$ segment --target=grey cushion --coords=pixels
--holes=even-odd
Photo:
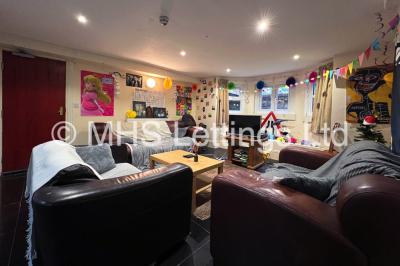
[[[182,138],[186,135],[188,128],[189,127],[185,127],[183,128],[179,128],[176,130],[175,131],[172,135],[172,137],[177,138]]]
[[[76,147],[76,151],[83,161],[92,167],[100,174],[108,171],[116,167],[116,166],[109,144],[105,143],[98,145],[94,146]]]
[[[292,176],[290,177],[286,177],[279,181],[279,184],[283,185],[304,193],[310,196],[322,201],[326,199],[329,195],[331,191],[331,185],[335,178],[320,178],[316,177],[296,176]]]

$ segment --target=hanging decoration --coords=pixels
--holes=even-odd
[[[258,81],[256,86],[258,89],[262,89],[266,86],[265,85],[264,81]]]
[[[192,84],[192,86],[191,86],[193,91],[196,91],[197,89],[197,84]]]
[[[172,86],[172,80],[170,78],[166,78],[163,83],[165,89],[170,89]]]
[[[311,83],[315,83],[317,80],[318,75],[317,72],[312,72],[311,74],[310,72],[309,78],[308,78],[310,82]]]
[[[228,89],[231,90],[235,89],[235,84],[232,82],[231,81],[228,85]]]
[[[119,80],[121,78],[126,79],[125,75],[123,75],[119,72],[111,72],[109,73],[114,79],[114,93],[116,98],[119,98],[120,93],[120,89]]]
[[[286,86],[290,87],[294,87],[293,86],[296,82],[295,78],[293,77],[289,77],[286,81]]]

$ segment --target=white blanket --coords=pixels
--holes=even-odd
[[[150,119],[145,122],[133,121],[135,122],[113,122],[112,129],[113,133],[118,136],[131,138],[146,141],[155,141],[158,137],[162,139],[164,138],[171,137],[171,133],[169,127],[165,121],[153,121]]]
[[[55,140],[41,144],[33,148],[30,160],[30,162],[27,174],[27,182],[25,194],[29,208],[29,220],[28,222],[29,226],[27,239],[28,247],[26,257],[29,261],[27,265],[32,266],[32,260],[36,258],[36,254],[34,246],[34,238],[32,229],[33,217],[32,199],[34,192],[49,181],[61,170],[75,164],[81,164],[86,166],[93,170],[94,173],[101,179],[101,177],[92,167],[85,163],[76,152],[74,147],[61,141]]]

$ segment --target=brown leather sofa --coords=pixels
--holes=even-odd
[[[189,167],[179,163],[175,163],[164,167],[132,175],[103,180],[98,180],[94,173],[86,167],[77,164],[60,171],[54,178],[34,193],[32,202],[34,219],[33,228],[35,243],[35,249],[38,254],[38,259],[34,261],[34,265],[65,266],[78,265],[97,265],[101,266],[118,265],[124,266],[139,265],[147,266],[154,261],[162,254],[184,239],[189,234],[190,230],[193,173]],[[112,153],[116,163],[128,162],[128,155],[127,148],[124,144],[120,146],[111,146]]]
[[[104,143],[109,143],[110,137],[111,134],[112,145],[117,143],[117,136],[112,133],[110,129],[111,129],[111,125],[109,125],[109,123],[107,128],[107,123],[101,122],[97,122],[95,123],[94,123],[91,129],[92,141],[93,144],[97,144],[97,138],[95,137],[96,133],[99,140],[100,140],[104,138]],[[178,128],[180,128],[189,127],[186,136],[193,138],[194,133],[196,132],[196,137],[197,135],[196,141],[200,141],[201,140],[201,136],[205,136],[207,134],[200,128],[198,128],[187,125],[182,121],[166,121],[171,132],[171,134],[175,132],[175,122],[178,122]]]
[[[211,252],[215,265],[253,265],[287,265],[293,266],[298,265],[351,266],[400,265],[400,181],[383,176],[368,174],[354,177],[342,184],[337,197],[337,206],[333,207],[325,203],[300,192],[243,171],[237,170],[221,174],[213,180],[211,216]],[[334,155],[324,152],[289,146],[281,151],[279,161],[313,169],[317,168],[330,159]]]

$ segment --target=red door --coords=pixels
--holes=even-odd
[[[14,55],[11,52],[3,51],[3,72],[2,103],[3,107],[2,116],[2,128],[3,132],[2,141],[2,171],[7,172],[27,169],[32,149],[36,145],[52,140],[52,129],[55,124],[61,121],[65,121],[65,108],[66,62],[54,60],[39,57],[31,58],[22,57]],[[58,113],[60,108],[64,108],[62,114]]]

